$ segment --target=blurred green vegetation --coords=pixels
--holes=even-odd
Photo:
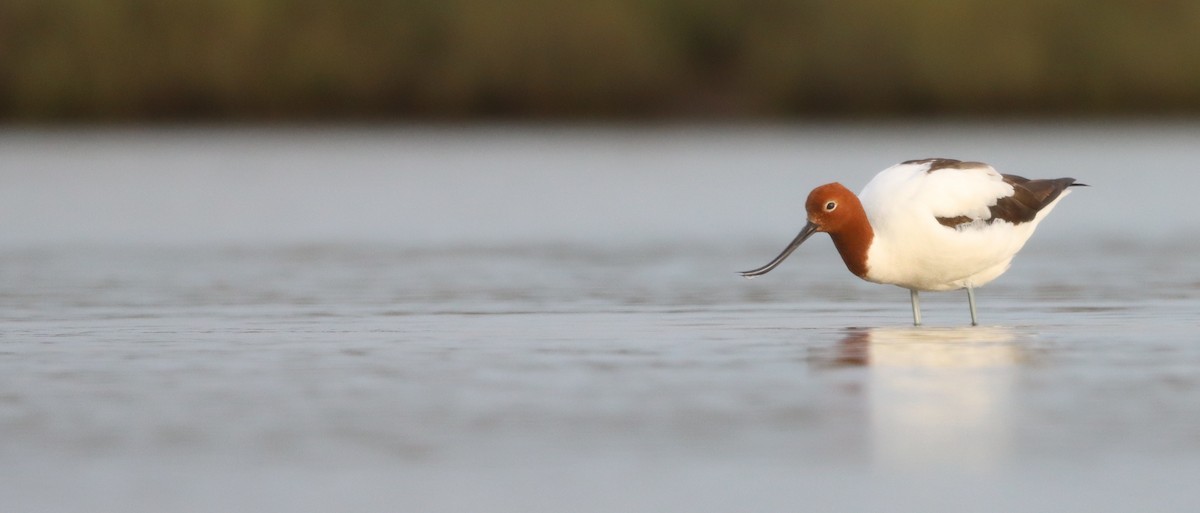
[[[546,118],[774,118],[798,116],[1170,114],[1200,114],[1200,2],[1189,0],[612,0],[585,2],[553,0],[103,0],[3,0],[0,4],[0,120],[389,119]]]

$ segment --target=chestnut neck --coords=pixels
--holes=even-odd
[[[874,232],[861,205],[856,199],[853,203],[856,211],[839,225],[837,229],[829,232],[835,246],[847,267],[852,273],[864,279],[868,271],[867,258],[869,249],[874,237]]]

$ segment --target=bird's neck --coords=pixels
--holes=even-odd
[[[855,216],[834,232],[830,234],[834,244],[848,269],[857,276],[865,279],[868,270],[867,259],[868,252],[874,237],[873,230],[865,214],[859,216]]]

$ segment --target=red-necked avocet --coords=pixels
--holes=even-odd
[[[740,273],[750,279],[773,270],[813,233],[828,232],[848,269],[858,277],[871,282],[896,285],[910,290],[914,325],[921,325],[919,291],[967,290],[972,325],[978,325],[973,289],[988,283],[1006,271],[1014,257],[1048,213],[1069,193],[1069,187],[1079,185],[1074,178],[1034,179],[1000,173],[988,164],[943,158],[904,161],[882,171],[871,180],[858,196],[837,182],[814,188],[806,200],[807,224],[781,254],[763,267]]]

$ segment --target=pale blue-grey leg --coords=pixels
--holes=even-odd
[[[918,291],[915,289],[910,289],[910,295],[912,307],[914,326],[920,326],[921,324],[920,305]]]
[[[972,286],[968,285],[966,288],[967,292],[972,326],[977,326],[977,314],[975,298],[973,288]]]

